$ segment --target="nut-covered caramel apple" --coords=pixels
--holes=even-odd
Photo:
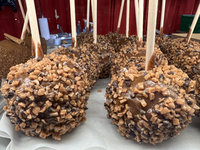
[[[11,119],[11,123],[14,123],[16,131],[22,130],[26,135],[31,136],[37,136],[45,138],[51,135],[55,140],[60,140],[60,135],[64,134],[71,131],[74,128],[80,125],[80,123],[86,121],[85,115],[86,115],[85,111],[87,108],[87,101],[89,97],[89,83],[83,69],[77,64],[75,60],[69,58],[65,55],[59,55],[52,53],[48,55],[45,55],[42,60],[40,57],[29,60],[27,63],[18,65],[11,67],[10,71],[7,77],[7,80],[4,84],[1,90],[5,99],[6,104],[4,107],[7,116]]]
[[[144,70],[145,68],[146,49],[146,42],[143,42],[144,46],[141,47],[136,45],[133,46],[127,45],[120,49],[119,53],[113,57],[112,58],[112,64],[111,71],[111,75],[115,75],[119,74],[120,71],[128,68],[134,65],[136,66],[138,71]],[[169,64],[168,63],[167,58],[165,58],[163,54],[160,50],[157,45],[156,45],[154,49],[153,58],[152,68],[154,68],[154,66],[165,65]]]
[[[108,112],[107,117],[111,119],[113,124],[114,124],[118,127],[117,131],[121,133],[121,135],[138,142],[155,144],[161,142],[166,139],[174,137],[180,134],[180,131],[184,130],[188,125],[195,114],[193,113],[200,108],[196,105],[195,96],[196,95],[192,94],[195,90],[195,81],[190,81],[188,85],[189,77],[179,69],[173,66],[163,65],[165,66],[159,65],[161,66],[156,67],[150,71],[144,72],[138,72],[137,67],[133,66],[117,75],[114,75],[110,84],[108,84],[105,97],[106,97],[105,108]]]
[[[162,51],[167,58],[169,63],[169,64],[174,65],[178,68],[180,68],[183,72],[187,73],[190,78],[191,79],[196,81],[197,83],[197,88],[200,89],[200,46],[199,42],[189,40],[188,44],[184,38],[179,38],[177,39],[168,39],[162,44],[160,44],[161,51]],[[195,93],[197,94],[196,98],[198,106],[200,106],[200,94],[199,92]],[[200,111],[196,111],[196,113],[199,117],[200,115]]]

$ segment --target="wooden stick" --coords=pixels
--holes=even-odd
[[[89,33],[89,22],[90,18],[89,20],[90,7],[90,0],[87,0],[87,25],[86,32]]]
[[[146,58],[145,67],[145,71],[149,70],[149,66],[152,66],[151,63],[155,64],[155,59],[152,59],[152,55],[154,51],[155,38],[156,24],[157,14],[158,0],[149,0],[149,6],[148,15],[148,19],[147,36],[147,41]]]
[[[164,22],[165,10],[166,0],[162,0],[162,6],[161,15],[160,28],[160,36],[163,36],[163,30]]]
[[[199,5],[197,9],[196,13],[191,26],[187,35],[186,39],[187,43],[189,42],[192,35],[197,22],[200,14],[200,2]]]
[[[143,38],[143,11],[144,7],[143,9],[144,5],[144,0],[139,0],[139,20],[137,21],[139,21],[138,25],[139,29],[139,36],[138,34],[139,41],[139,45],[142,46]]]
[[[138,0],[134,0],[135,4],[134,2],[135,6],[135,10],[136,20],[136,25],[137,35],[138,37]]]
[[[92,19],[94,23],[94,9],[93,11],[94,7],[93,8],[94,4],[93,6],[93,0],[91,0],[91,5],[92,15]]]
[[[121,5],[119,17],[118,21],[117,30],[118,34],[119,32],[119,30],[120,28],[122,15],[124,6],[124,1],[126,0],[122,0]]]
[[[24,10],[22,5],[21,0],[18,0],[18,1],[20,8],[24,21],[25,23],[25,15]],[[27,31],[30,32],[30,30],[28,26],[27,27]]]
[[[94,31],[93,32],[94,44],[98,43],[97,42],[97,0],[93,0],[94,2],[93,1],[93,6],[94,10],[93,8],[94,12],[94,17],[93,15],[94,19],[93,17],[94,20],[93,23]]]
[[[4,33],[4,35],[6,38],[7,39],[8,39],[18,44],[24,44],[24,42],[22,40],[15,37],[6,33]]]
[[[10,41],[12,40],[7,37],[5,37],[6,40]]]
[[[26,33],[27,29],[26,31],[28,25],[29,15],[28,17],[28,13],[27,11],[25,21],[23,27],[21,35],[21,38],[19,38],[23,41],[25,39]]]
[[[25,20],[25,15],[24,10],[22,5],[21,0],[18,0],[18,1],[22,15]]]
[[[70,0],[70,8],[71,22],[72,37],[72,47],[76,47],[77,46],[76,33],[76,23],[75,8],[75,1],[74,0]]]
[[[39,32],[38,28],[38,24],[36,14],[34,1],[32,0],[26,0],[27,10],[27,12],[29,16],[30,25],[32,33],[32,52],[33,56],[37,57],[36,58],[40,57],[43,58],[44,56],[41,45]]]
[[[126,19],[126,37],[129,37],[129,20],[130,16],[129,18],[130,14],[130,0],[127,0],[127,6]]]

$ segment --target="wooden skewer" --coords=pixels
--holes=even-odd
[[[122,15],[124,6],[124,1],[126,0],[122,0],[121,5],[119,17],[118,21],[117,30],[118,34],[119,32],[119,30],[120,28]]]
[[[24,44],[24,40],[23,42],[22,40],[15,37],[6,33],[4,33],[4,35],[6,38],[7,39],[8,39],[18,44]]]
[[[148,19],[147,36],[147,45],[146,54],[145,71],[146,71],[150,69],[152,69],[148,67],[152,66],[151,63],[155,64],[155,59],[153,59],[154,57],[152,59],[152,57],[154,50],[155,38],[156,24],[157,14],[158,0],[149,0],[149,6],[148,15]]]
[[[163,36],[163,30],[164,22],[165,10],[166,0],[162,0],[162,5],[161,16],[160,29],[160,36]]]
[[[126,20],[126,37],[129,37],[129,20],[130,16],[129,18],[130,14],[130,0],[127,0],[127,7]]]
[[[137,35],[138,37],[138,0],[134,0],[135,4],[134,2],[135,6],[135,10],[136,20],[136,25]]]
[[[25,15],[24,10],[22,5],[21,0],[18,0],[18,1],[20,8],[24,21],[25,21]],[[30,32],[30,30],[28,26],[27,27],[27,31]]]
[[[28,11],[26,14],[25,20],[22,31],[21,36],[20,40],[21,38],[22,42],[25,38],[26,33],[27,29],[26,31],[28,24],[29,16],[28,15]]]
[[[139,33],[138,37],[139,39],[139,45],[142,46],[143,38],[143,14],[144,0],[139,0],[139,20],[138,18],[139,23],[138,21]]]
[[[93,23],[94,31],[93,32],[94,44],[98,43],[97,42],[97,0],[92,0],[94,1],[93,4],[94,15],[93,18],[94,19]]]
[[[87,0],[87,26],[86,31],[88,34],[89,30],[89,22],[90,18],[89,20],[90,7],[90,0]]]
[[[22,5],[21,0],[18,0],[18,1],[22,15],[25,20],[25,15],[24,10]]]
[[[75,8],[75,1],[74,0],[70,0],[70,8],[71,22],[72,37],[72,47],[76,47],[77,43],[76,36],[76,23]]]
[[[29,16],[30,25],[32,33],[32,52],[33,56],[37,57],[36,58],[40,57],[43,58],[44,56],[41,45],[39,32],[38,28],[38,24],[36,14],[34,1],[32,0],[26,0],[27,10],[27,12]]]
[[[200,14],[200,2],[199,5],[197,9],[196,13],[191,26],[187,35],[186,39],[187,43],[189,42],[192,35],[197,22]]]
[[[93,0],[91,0],[91,5],[92,15],[92,19],[94,23],[94,12],[93,8],[94,10],[93,5]]]
[[[12,40],[7,37],[5,37],[5,39],[10,41]]]

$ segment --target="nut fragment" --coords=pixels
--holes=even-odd
[[[45,89],[39,89],[38,91],[38,95],[41,96],[45,94]]]
[[[175,125],[179,125],[180,124],[178,119],[176,118],[173,119],[173,124]]]
[[[146,104],[145,100],[144,100],[140,101],[140,102],[143,107],[147,106],[147,102]]]
[[[32,111],[35,115],[39,115],[38,114],[40,111],[40,107],[34,107]]]
[[[19,85],[19,81],[13,81],[12,84],[12,86],[16,86],[15,87]]]
[[[53,117],[58,116],[58,112],[52,112],[54,113],[50,113],[50,117],[51,116]]]

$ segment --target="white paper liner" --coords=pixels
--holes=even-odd
[[[111,123],[111,120],[106,117],[107,113],[104,107],[105,98],[104,95],[107,84],[111,79],[100,79],[93,89],[91,93],[90,98],[88,102],[88,108],[90,108],[86,111],[87,122],[83,123],[78,127],[72,130],[72,132],[66,134],[61,136],[61,141],[57,141],[51,138],[44,139],[37,137],[30,137],[26,136],[21,132],[15,131],[14,126],[10,122],[9,118],[7,118],[4,114],[0,122],[0,137],[7,138],[11,140],[9,144],[6,148],[6,150],[61,150],[136,150],[149,149],[155,150],[166,149],[170,150],[174,149],[189,150],[200,150],[200,118],[194,117],[192,122],[185,131],[182,131],[180,135],[173,139],[169,139],[165,141],[154,146],[150,144],[140,144],[135,141],[129,140],[121,136],[117,131],[117,127]],[[103,92],[96,92],[101,89]],[[0,144],[4,141],[0,139]]]

